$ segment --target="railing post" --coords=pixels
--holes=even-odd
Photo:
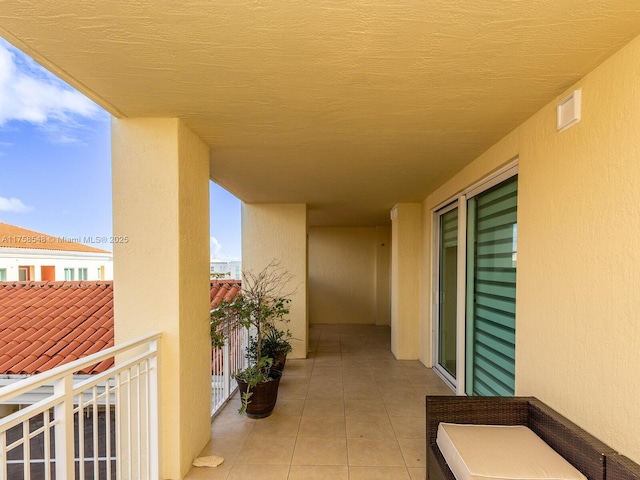
[[[149,392],[147,392],[147,396],[149,403],[149,407],[148,411],[149,417],[147,421],[149,426],[150,442],[150,452],[148,452],[148,457],[150,462],[149,471],[151,480],[156,480],[160,478],[159,467],[160,446],[159,437],[159,398],[160,391],[158,387],[158,367],[159,339],[154,339],[149,346],[149,350],[157,353],[149,361]]]
[[[74,478],[74,429],[73,406],[73,379],[72,375],[66,375],[54,382],[54,394],[63,396],[63,401],[54,407],[54,419],[58,421],[54,427],[55,443],[55,465],[56,479],[67,479]]]
[[[223,350],[223,387],[224,391],[223,398],[226,399],[230,396],[231,370],[230,367],[230,346],[231,338],[225,339]]]

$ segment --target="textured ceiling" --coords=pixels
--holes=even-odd
[[[640,2],[633,0],[419,0],[389,3],[385,0],[333,0],[299,1],[231,0],[136,1],[128,0],[61,0],[55,1],[1,0],[0,34],[119,117],[179,117],[211,147],[211,177],[245,202],[307,202],[310,225],[377,225],[389,223],[389,209],[397,202],[421,201],[429,192],[640,33]]]

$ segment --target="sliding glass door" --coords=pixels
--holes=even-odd
[[[457,390],[457,394],[513,396],[515,385],[515,320],[517,241],[517,199],[518,187],[516,166],[494,178],[461,194],[454,202],[436,212],[435,219],[437,246],[435,291],[434,369]]]

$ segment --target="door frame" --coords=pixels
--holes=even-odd
[[[433,250],[434,258],[434,275],[433,280],[434,284],[432,308],[433,309],[432,336],[433,340],[432,357],[432,363],[434,371],[455,391],[457,391],[459,380],[460,369],[458,364],[460,343],[459,340],[459,323],[460,299],[457,297],[456,308],[456,376],[454,377],[444,368],[439,364],[440,334],[440,328],[439,328],[441,297],[440,286],[440,276],[441,224],[441,217],[457,208],[458,210],[458,218],[457,233],[458,237],[457,254],[456,288],[459,294],[460,288],[460,254],[461,250],[460,239],[461,239],[460,230],[461,206],[466,211],[465,205],[461,204],[457,197],[446,205],[434,211],[433,217],[434,227],[434,246]],[[466,244],[461,247],[466,249]]]
[[[432,257],[431,268],[431,359],[434,372],[459,396],[466,396],[466,341],[467,323],[466,312],[467,290],[467,200],[518,174],[519,157],[517,155],[501,168],[488,175],[432,209],[432,224],[431,247]],[[456,207],[458,208],[458,248],[457,271],[457,295],[456,318],[457,325],[456,340],[456,379],[447,373],[438,363],[439,350],[439,341],[440,269],[440,216]]]

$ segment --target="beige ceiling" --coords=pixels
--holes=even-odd
[[[640,33],[640,2],[636,0],[287,0],[162,0],[0,0],[0,34],[119,117],[179,117],[211,147],[211,177],[245,202],[307,202],[310,225],[379,225],[389,223],[389,209],[397,202],[421,201],[429,192]]]

